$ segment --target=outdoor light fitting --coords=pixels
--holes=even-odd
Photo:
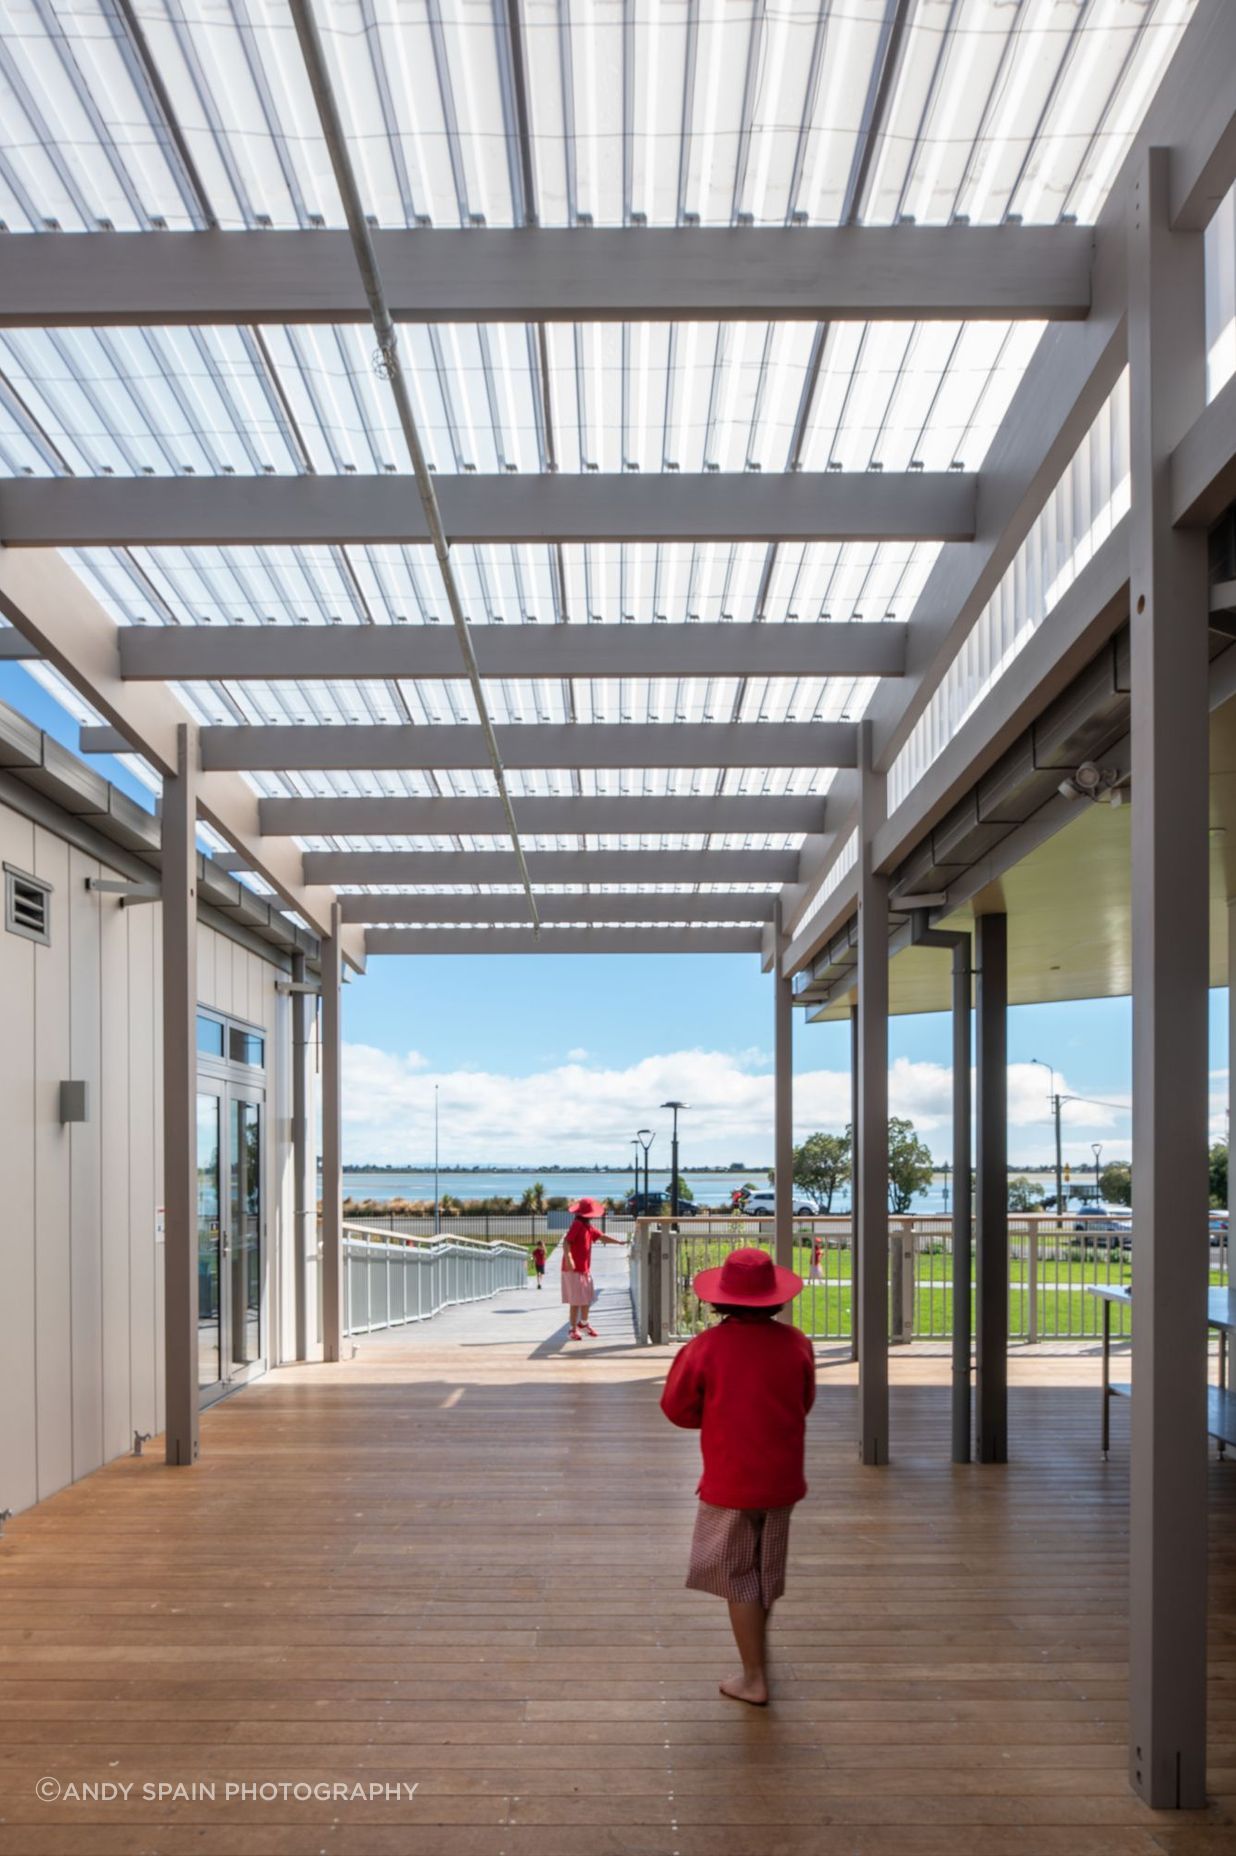
[[[1058,784],[1058,793],[1068,799],[1087,798],[1098,803],[1108,803],[1118,805],[1123,802],[1118,790],[1128,779],[1115,768],[1102,768],[1092,761],[1084,761]]]

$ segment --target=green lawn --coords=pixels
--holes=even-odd
[[[1100,1338],[1103,1306],[1087,1289],[1094,1284],[1129,1284],[1132,1271],[1127,1253],[1117,1256],[1101,1248],[1079,1247],[1068,1255],[1038,1262],[1038,1338]],[[795,1245],[794,1267],[807,1283],[795,1309],[795,1322],[814,1337],[850,1339],[852,1331],[851,1262],[849,1248],[825,1248],[821,1265],[826,1281],[814,1285],[809,1280],[811,1246]],[[951,1256],[939,1250],[916,1253],[914,1333],[919,1338],[946,1339],[951,1332]],[[689,1288],[689,1279],[701,1269],[719,1265],[734,1245],[720,1238],[689,1237],[683,1247],[678,1292],[679,1333],[697,1332],[710,1319]],[[1027,1259],[1010,1259],[1010,1334],[1025,1338],[1028,1327]],[[1130,1310],[1115,1306],[1110,1314],[1112,1339],[1127,1338],[1131,1331]],[[1211,1286],[1219,1286],[1226,1280],[1218,1270],[1211,1270]]]

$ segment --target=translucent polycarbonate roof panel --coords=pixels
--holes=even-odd
[[[305,464],[280,400],[279,386],[263,359],[263,333],[245,328],[131,328],[91,329],[11,329],[0,333],[0,372],[21,404],[25,430],[33,429],[53,447],[59,470],[77,475],[292,474]]]
[[[318,0],[317,12],[365,207],[379,225],[569,224],[791,222],[999,220],[1012,211],[1028,221],[1094,217],[1194,5],[1187,0],[910,0],[899,32],[900,0],[780,0],[776,7],[709,0],[518,0],[513,35],[506,8],[446,0]],[[279,0],[137,0],[125,10],[101,0],[1,0],[0,106],[15,128],[0,170],[0,217],[15,230],[176,227],[338,226],[343,218],[288,8]],[[519,133],[521,91],[529,129],[530,190],[526,188]]]
[[[762,544],[596,544],[563,547],[560,595],[553,549],[546,546],[457,547],[452,556],[466,616],[472,624],[569,621],[619,623],[752,621],[837,622],[907,620],[940,549],[938,543],[786,543],[775,549],[765,597],[759,598],[770,550]],[[80,549],[65,552],[118,624],[445,623],[448,609],[430,549],[316,546],[295,547]]]
[[[808,469],[978,469],[1041,333],[1040,323],[838,323],[827,330],[813,387],[814,327],[811,323],[547,324],[543,374],[536,329],[526,325],[403,325],[399,349],[427,459],[438,474],[562,471],[779,471],[795,460]],[[11,391],[4,424],[25,435],[27,448],[8,469],[83,475],[409,474],[410,462],[391,392],[374,370],[372,334],[358,325],[243,328],[30,329],[0,332],[0,373]]]
[[[586,851],[593,852],[657,851],[684,852],[709,849],[724,851],[793,851],[801,848],[804,834],[779,832],[759,833],[549,833],[521,833],[521,844],[526,852]],[[510,851],[510,836],[490,834],[435,834],[414,836],[343,833],[299,837],[296,842],[305,850],[334,850],[364,852],[429,852],[459,849],[479,853],[498,853]]]
[[[1206,229],[1204,244],[1205,270],[1207,370],[1206,390],[1208,403],[1236,373],[1236,191],[1235,187],[1228,192]]]
[[[711,796],[719,792],[745,796],[824,796],[835,778],[834,770],[807,767],[799,769],[659,769],[509,770],[506,780],[513,797],[560,796]],[[446,770],[432,774],[422,770],[292,770],[284,772],[258,771],[245,776],[256,792],[265,797],[491,797],[497,792],[492,774],[479,770]]]

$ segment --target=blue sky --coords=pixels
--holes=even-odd
[[[359,1082],[366,1075],[391,1112],[356,1111],[347,1146],[358,1157],[424,1156],[435,1080],[441,1092],[443,1153],[456,1160],[558,1153],[570,1160],[625,1160],[630,1132],[644,1120],[659,1128],[658,1103],[676,1095],[694,1106],[683,1118],[684,1154],[699,1161],[764,1160],[771,1151],[771,985],[754,960],[738,956],[562,957],[378,959],[347,994],[344,1028]],[[1030,1062],[1038,1057],[1055,1066],[1063,1093],[1098,1099],[1065,1106],[1065,1157],[1092,1165],[1092,1141],[1102,1141],[1106,1158],[1128,1157],[1129,1145],[1130,1004],[1118,999],[1013,1009],[1009,1019],[1010,1158],[1048,1162],[1053,1141],[1047,1073]],[[940,1158],[950,1150],[950,1026],[945,1014],[893,1020],[890,1037],[892,1111],[909,1114]],[[848,1115],[848,1029],[843,1025],[810,1025],[795,1014],[796,1133],[842,1124]],[[1213,1131],[1221,1134],[1226,1064],[1226,993],[1212,996]]]
[[[344,1143],[349,1161],[423,1159],[431,1152],[434,1085],[438,1084],[444,1160],[626,1161],[634,1128],[661,1125],[660,1102],[675,1096],[693,1105],[683,1118],[684,1160],[761,1162],[771,1154],[771,993],[755,958],[739,956],[471,956],[373,960],[368,974],[346,989],[344,1022],[350,1081]],[[1016,1161],[1048,1160],[1052,1147],[1047,1075],[1030,1061],[1039,1057],[1056,1068],[1062,1090],[1115,1108],[1078,1101],[1065,1108],[1065,1152],[1075,1162],[1092,1163],[1091,1142],[1102,1140],[1106,1157],[1128,1156],[1129,1144],[1130,1004],[1120,999],[1016,1008],[1009,1017],[1010,1156]],[[892,1112],[909,1114],[940,1158],[949,1149],[950,1032],[945,1014],[893,1020],[890,1038]],[[848,1029],[843,1025],[809,1025],[795,1014],[796,1134],[843,1125],[848,1115]],[[0,663],[0,697],[76,750],[77,724],[20,665]],[[1211,994],[1211,1132],[1223,1136],[1228,1062],[1226,992]],[[148,808],[152,797],[113,757],[92,757],[91,764]]]

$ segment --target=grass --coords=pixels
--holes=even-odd
[[[1130,1285],[1132,1274],[1129,1254],[1078,1245],[1068,1256],[1040,1260],[1038,1267],[1038,1339],[1099,1339],[1102,1331],[1102,1304],[1087,1290],[1094,1285]],[[806,1282],[795,1308],[795,1323],[812,1337],[849,1340],[853,1331],[849,1247],[825,1248],[821,1262],[826,1281],[810,1282],[811,1243],[796,1243],[793,1266]],[[915,1253],[916,1278],[913,1331],[918,1338],[947,1339],[952,1327],[951,1255],[941,1247]],[[1030,1298],[1026,1258],[1010,1258],[1009,1334],[1023,1338],[1027,1335]],[[733,1245],[722,1239],[688,1237],[682,1258],[685,1277],[721,1263]],[[679,1332],[697,1332],[709,1319],[685,1282],[679,1282]],[[1111,1308],[1111,1338],[1127,1339],[1131,1332],[1131,1311],[1123,1307]],[[1222,1286],[1226,1279],[1220,1271],[1211,1269],[1210,1286]]]

